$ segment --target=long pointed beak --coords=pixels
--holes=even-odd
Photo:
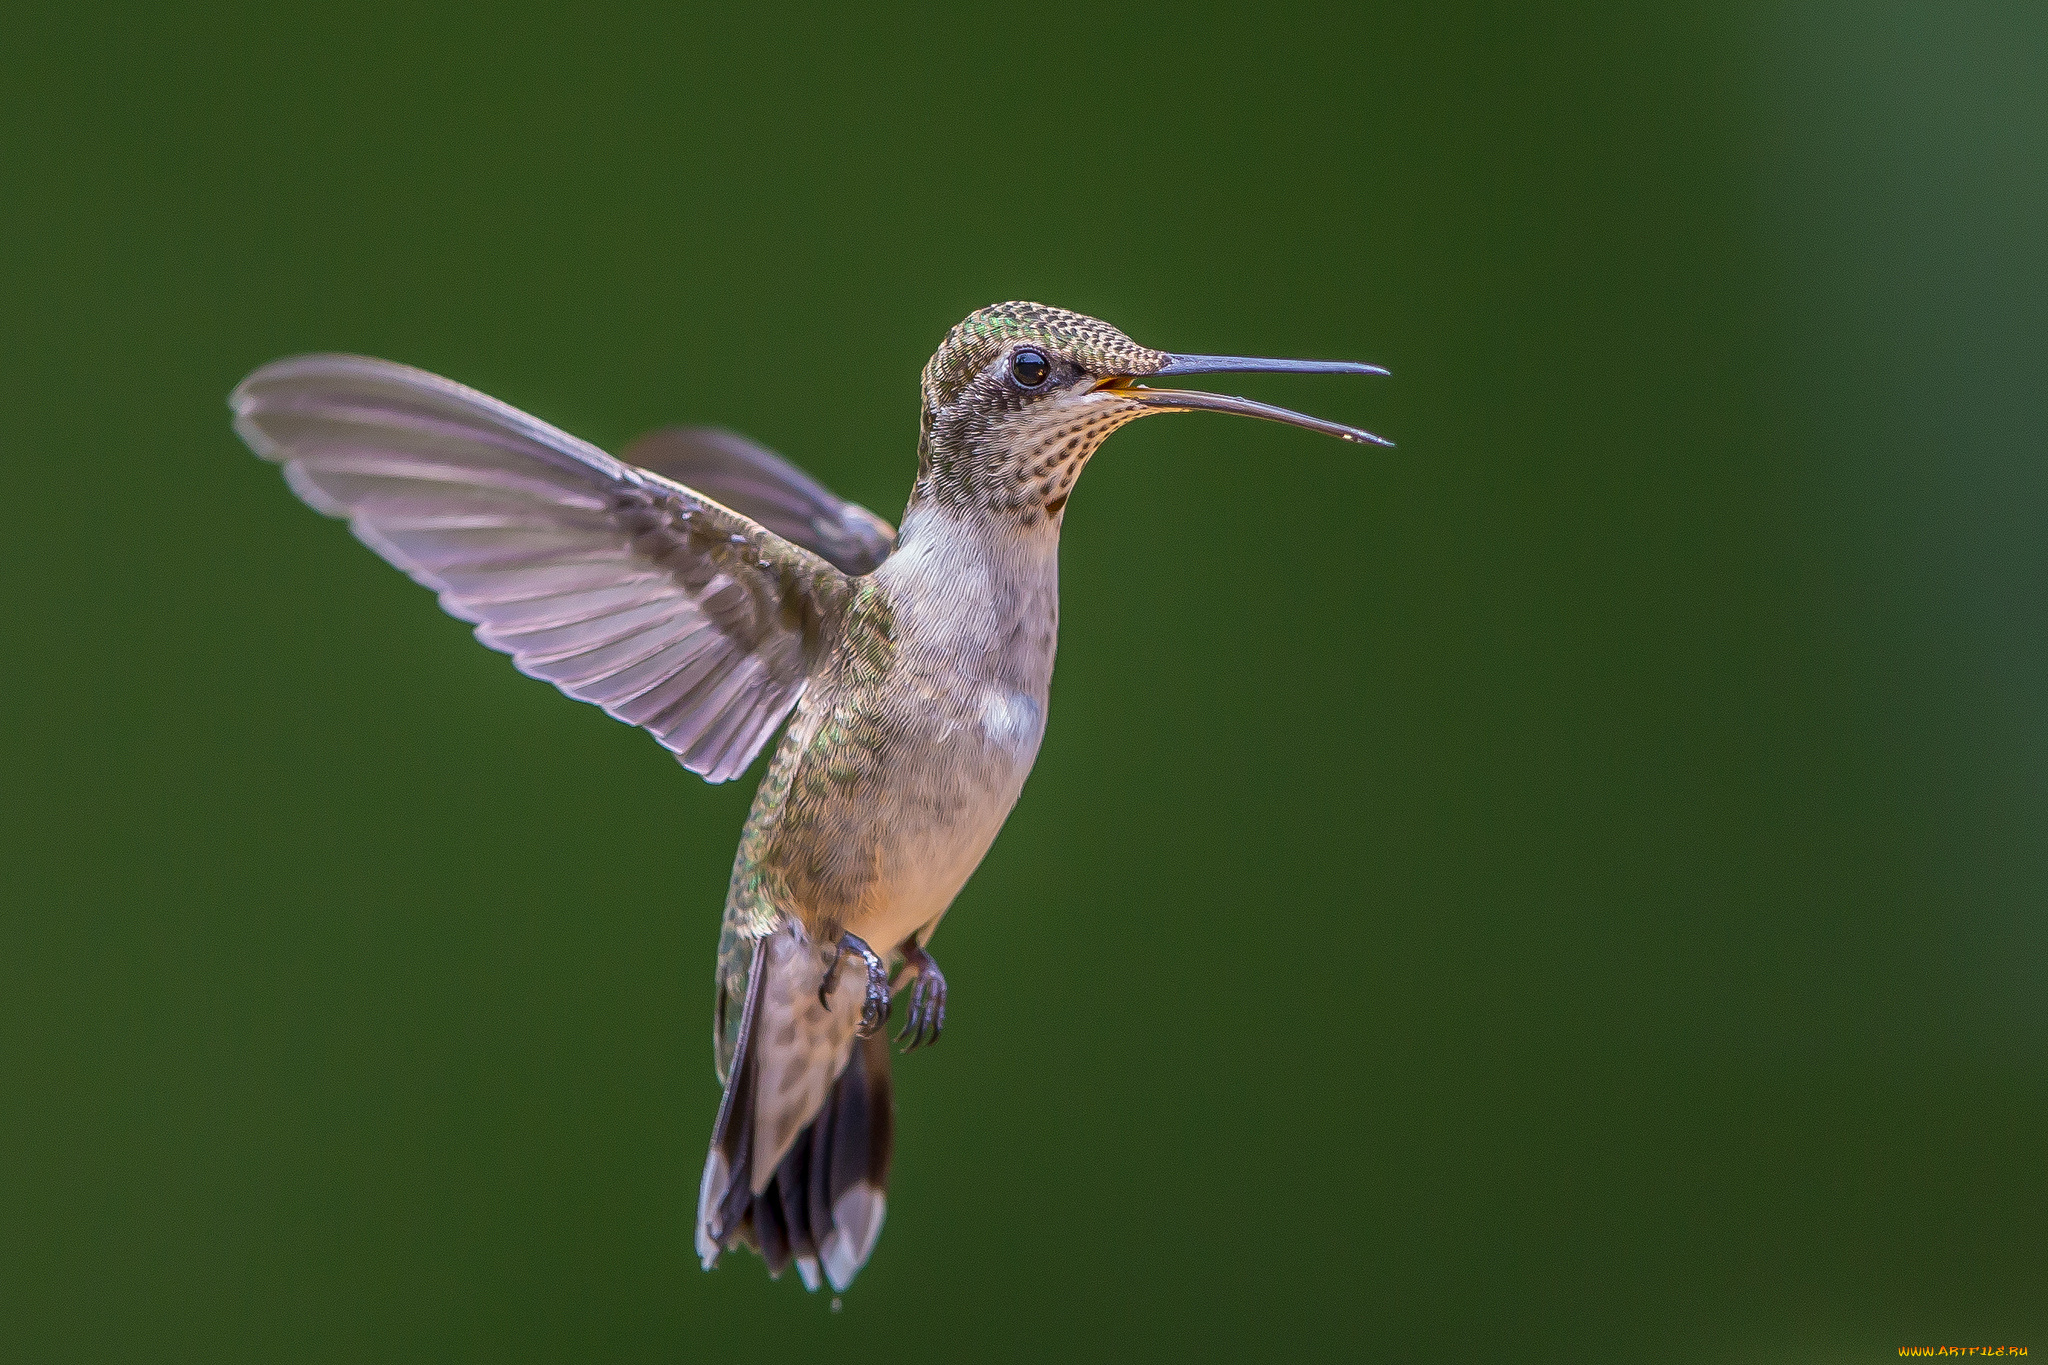
[[[1247,399],[1193,390],[1155,389],[1120,380],[1114,390],[1121,396],[1158,411],[1215,411],[1279,422],[1353,442],[1391,447],[1394,443],[1364,430]],[[1295,373],[1387,375],[1385,368],[1357,362],[1293,360],[1245,357],[1172,354],[1167,365],[1142,378],[1150,379],[1212,373]]]
[[[1383,367],[1359,362],[1303,360],[1224,356],[1171,354],[1169,363],[1149,377],[1218,373],[1290,373],[1349,374],[1385,376],[1390,372]]]

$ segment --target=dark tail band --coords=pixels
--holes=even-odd
[[[723,1251],[741,1244],[759,1252],[776,1278],[794,1261],[808,1290],[828,1281],[839,1292],[847,1288],[870,1255],[883,1223],[893,1135],[893,1103],[887,1031],[854,1042],[846,1064],[813,1119],[800,1131],[760,1192],[749,1188],[759,1134],[755,1098],[760,1071],[757,1029],[764,951],[750,982],[731,1076],[707,1156],[698,1209],[697,1248],[707,1270]]]

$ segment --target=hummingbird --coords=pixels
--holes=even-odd
[[[251,372],[230,395],[235,431],[316,511],[347,520],[356,538],[424,586],[518,668],[651,733],[686,768],[717,784],[740,776],[782,729],[742,831],[726,896],[713,981],[713,1055],[722,1094],[699,1187],[694,1244],[706,1270],[736,1245],[755,1249],[777,1279],[793,1261],[806,1288],[846,1290],[872,1253],[884,1219],[894,1119],[887,1022],[894,994],[909,988],[903,1051],[939,1040],[949,988],[928,944],[1018,798],[1045,734],[1058,617],[1057,556],[1064,511],[1080,473],[1111,432],[1153,413],[1209,411],[1271,420],[1361,443],[1391,444],[1365,431],[1215,391],[1157,387],[1157,381],[1226,373],[1386,374],[1373,364],[1164,353],[1086,315],[1022,301],[979,309],[952,329],[922,372],[917,474],[899,528],[834,494],[779,455],[724,429],[674,426],[643,435],[617,457],[478,391],[397,362],[328,353],[282,359]]]

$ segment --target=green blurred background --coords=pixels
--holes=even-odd
[[[1512,6],[765,12],[375,5],[17,12],[0,65],[0,478],[6,482],[7,911],[0,919],[0,1353],[22,1360],[827,1360],[894,1347],[932,1358],[1264,1357],[1868,1360],[1916,1343],[2048,1345],[2048,396],[2048,10],[1838,3],[1670,8]],[[252,366],[297,350],[359,350],[444,372],[609,447],[674,420],[734,425],[893,518],[913,473],[918,368],[955,319],[1008,297],[1086,310],[1161,348],[1373,359],[1391,380],[1244,379],[1233,389],[1385,432],[1397,451],[1360,450],[1271,425],[1183,416],[1116,435],[1068,515],[1064,635],[1051,729],[1023,802],[937,940],[957,1006],[944,1046],[898,1064],[899,1141],[888,1231],[841,1313],[741,1256],[702,1274],[688,1229],[714,1103],[707,1035],[716,917],[752,779],[708,789],[643,736],[518,675],[239,446],[222,399]]]

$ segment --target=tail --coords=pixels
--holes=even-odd
[[[841,971],[828,1012],[817,1000],[825,960],[809,942],[790,929],[755,942],[728,1079],[700,1186],[695,1246],[707,1270],[723,1251],[742,1244],[757,1250],[777,1279],[794,1259],[807,1290],[817,1290],[823,1277],[837,1291],[846,1290],[871,1253],[883,1223],[893,1132],[893,1106],[887,1033],[855,1037],[866,979],[861,971]]]

